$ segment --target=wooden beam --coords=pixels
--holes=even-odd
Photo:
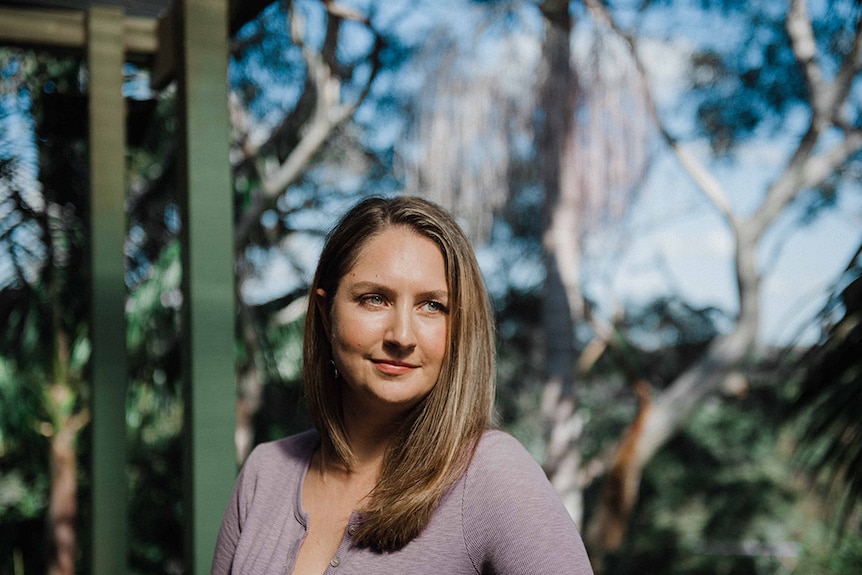
[[[177,62],[177,52],[174,48],[178,42],[176,38],[178,27],[176,5],[172,3],[165,13],[158,20],[156,33],[158,44],[164,48],[157,51],[154,56],[151,73],[151,87],[155,90],[163,90],[173,81],[176,74]]]
[[[94,7],[88,13],[86,24],[89,79],[89,149],[92,293],[92,493],[92,533],[91,552],[93,573],[126,573],[127,522],[126,503],[127,484],[126,467],[126,393],[128,377],[126,355],[124,256],[126,221],[124,205],[126,190],[125,172],[126,118],[122,91],[124,54],[121,40],[124,30],[123,12],[118,8]]]
[[[0,41],[6,43],[83,49],[86,42],[85,13],[81,11],[61,10],[46,10],[0,7]]]
[[[17,45],[85,50],[87,38],[86,12],[71,10],[56,10],[0,7],[0,43]],[[157,20],[151,18],[135,17],[123,17],[121,31],[117,40],[127,54],[151,56],[158,52]]]
[[[247,23],[258,16],[265,7],[272,4],[272,0],[233,0],[228,2],[230,11],[228,37],[233,37],[238,30]],[[165,50],[156,51],[151,73],[151,84],[154,90],[161,90],[168,86],[175,78],[177,65],[177,54],[175,50]],[[175,34],[177,29],[177,7],[176,3],[172,3],[158,20],[158,28],[155,34],[158,39],[159,46],[176,46]]]
[[[157,35],[158,19],[139,17],[129,17],[127,16],[124,21],[124,34],[123,38],[126,52],[130,54],[147,55],[153,55],[158,52],[159,44],[159,40]]]
[[[237,466],[234,442],[236,397],[234,346],[234,307],[233,196],[230,171],[227,69],[228,57],[227,0],[178,0],[175,4],[177,71],[177,105],[179,124],[178,184],[182,222],[183,349],[184,433],[184,486],[185,574],[204,575],[209,573],[218,530],[235,479]]]

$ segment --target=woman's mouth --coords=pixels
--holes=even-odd
[[[385,360],[372,360],[372,362],[379,371],[384,374],[393,376],[406,374],[418,367],[419,366],[395,360],[383,359]]]

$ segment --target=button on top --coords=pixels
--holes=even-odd
[[[330,565],[334,568],[339,566],[340,562],[340,559],[336,556],[330,561]]]
[[[349,535],[353,536],[357,533],[358,529],[358,525],[350,525],[347,530]]]

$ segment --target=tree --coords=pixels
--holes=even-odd
[[[733,239],[738,308],[730,330],[715,338],[696,361],[665,388],[654,392],[648,409],[629,429],[629,440],[619,444],[618,453],[628,450],[623,466],[607,480],[614,483],[605,493],[618,493],[639,482],[644,466],[681,428],[704,398],[719,391],[728,378],[755,362],[761,313],[760,306],[762,269],[756,258],[765,233],[794,200],[839,176],[862,150],[862,129],[859,104],[850,89],[862,69],[862,16],[852,3],[836,3],[832,9],[849,17],[839,25],[833,24],[828,36],[817,35],[805,0],[793,0],[787,12],[772,20],[752,6],[739,7],[753,25],[753,33],[767,33],[768,42],[756,48],[759,59],[756,69],[730,49],[728,54],[709,53],[694,64],[714,70],[717,78],[740,89],[731,110],[752,120],[747,124],[735,118],[714,120],[717,103],[708,97],[698,105],[700,128],[708,135],[716,153],[729,153],[735,144],[752,133],[757,125],[769,121],[768,114],[757,108],[758,104],[771,105],[776,112],[789,105],[803,106],[809,116],[803,130],[789,136],[794,142],[792,151],[774,179],[766,187],[758,207],[749,216],[736,214],[724,185],[673,130],[650,92],[650,103],[654,119],[664,141],[712,205],[723,216]],[[596,558],[620,544],[616,534],[624,530],[631,507],[608,495],[593,516],[586,535]],[[609,27],[627,42],[641,76],[649,78],[639,38],[618,24],[610,8],[599,2],[590,0],[586,3],[595,19]],[[798,84],[775,81],[801,76],[805,89],[797,90]]]
[[[544,77],[540,89],[540,107],[545,117],[536,149],[542,161],[541,181],[545,192],[545,227],[543,237],[546,270],[544,311],[547,379],[544,386],[542,409],[548,430],[545,469],[576,521],[581,525],[583,516],[582,493],[591,477],[581,473],[580,436],[584,423],[577,409],[576,372],[579,351],[584,345],[575,338],[576,326],[586,324],[590,317],[582,287],[583,240],[592,230],[622,216],[638,190],[637,183],[646,169],[646,137],[643,87],[639,78],[625,71],[625,63],[618,60],[618,47],[605,36],[597,34],[588,62],[574,69],[571,42],[574,20],[567,2],[547,1],[539,5],[546,21],[543,48]]]
[[[77,438],[90,419],[86,399],[86,367],[89,354],[89,343],[85,322],[88,306],[86,292],[76,288],[87,283],[85,259],[88,224],[82,213],[86,213],[86,181],[79,171],[86,165],[84,142],[64,132],[62,124],[46,129],[46,120],[39,105],[48,95],[42,92],[45,87],[59,88],[60,98],[67,94],[73,103],[79,95],[77,81],[78,62],[72,58],[37,58],[22,52],[4,51],[0,66],[13,90],[3,89],[3,98],[31,98],[37,117],[41,119],[42,139],[39,178],[41,190],[33,188],[33,173],[23,173],[29,167],[27,157],[16,150],[3,149],[2,199],[4,206],[3,230],[0,234],[8,264],[0,288],[0,298],[4,302],[2,334],[5,356],[18,364],[23,375],[21,383],[36,386],[41,402],[36,425],[48,442],[50,477],[48,504],[49,551],[47,558],[48,573],[72,574],[76,559],[76,531],[78,492],[78,463]]]

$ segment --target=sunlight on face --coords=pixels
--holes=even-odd
[[[434,388],[441,369],[447,346],[449,296],[445,264],[440,249],[433,241],[405,227],[392,227],[373,237],[362,248],[354,265],[340,281],[331,305],[330,328],[335,363],[344,383],[344,406],[395,416],[413,407]]]

